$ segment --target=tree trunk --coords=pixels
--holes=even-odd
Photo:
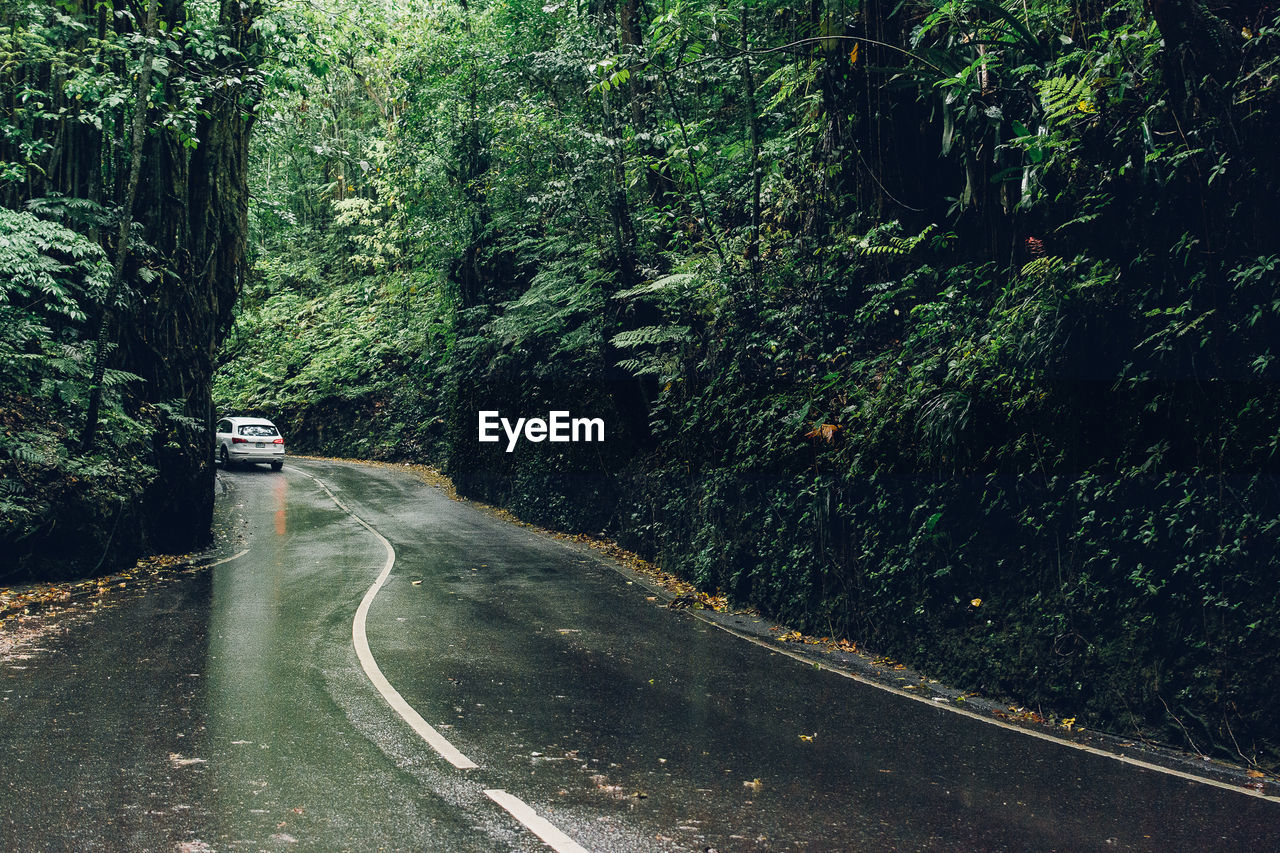
[[[156,29],[156,0],[149,0],[145,25],[146,42],[136,90],[129,167],[125,199],[120,211],[120,221],[111,283],[98,320],[93,351],[94,359],[94,370],[90,384],[90,397],[80,442],[82,452],[89,452],[92,448],[99,415],[106,362],[106,347],[111,335],[111,308],[121,287],[128,252],[133,213],[141,171],[148,114]]]
[[[230,326],[232,308],[246,274],[249,140],[257,92],[244,83],[216,100],[197,128],[198,146],[187,157],[174,140],[162,140],[148,159],[148,174],[159,198],[149,211],[148,234],[169,258],[176,277],[161,276],[151,284],[122,335],[123,363],[145,380],[145,405],[172,405],[178,418],[162,416],[163,428],[154,439],[154,462],[159,473],[145,496],[144,539],[155,549],[172,552],[189,550],[206,540],[211,522],[213,501],[212,380],[215,352]],[[236,0],[223,0],[221,17],[236,50],[252,58],[256,41],[252,12]],[[227,67],[225,71],[244,80],[251,78],[246,69]]]

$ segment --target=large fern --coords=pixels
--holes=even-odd
[[[667,294],[677,288],[691,286],[699,280],[696,273],[675,273],[628,289],[613,295],[615,299],[622,300],[651,297]]]
[[[546,264],[535,274],[527,291],[518,298],[503,304],[503,313],[489,323],[487,331],[508,347],[517,347],[533,339],[564,340],[583,325],[599,317],[602,312],[603,292],[609,279],[592,257],[586,256],[555,260]]]
[[[665,325],[653,325],[618,333],[611,340],[612,345],[620,349],[627,349],[642,346],[651,346],[680,341],[687,339],[690,331],[687,326]]]
[[[16,435],[0,437],[0,451],[16,462],[37,466],[43,466],[57,464],[58,456],[44,446],[43,436],[30,432],[21,432]]]
[[[1057,256],[1047,255],[1031,260],[1021,268],[1020,275],[1025,278],[1034,278],[1045,279],[1063,270],[1066,266],[1065,261]]]
[[[907,256],[934,233],[937,225],[931,224],[917,234],[910,237],[888,236],[886,242],[875,245],[859,245],[859,251],[866,256]]]
[[[1059,76],[1038,82],[1037,88],[1046,123],[1052,125],[1060,125],[1096,112],[1090,82],[1083,76]]]

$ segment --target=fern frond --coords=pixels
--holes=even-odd
[[[865,256],[904,256],[909,254],[933,234],[936,229],[936,224],[930,224],[919,233],[911,237],[891,236],[887,238],[888,242],[873,246],[859,245],[859,250]]]
[[[1022,277],[1045,276],[1061,271],[1065,267],[1065,263],[1061,257],[1048,255],[1036,258],[1024,265],[1021,270]]]
[[[900,247],[892,244],[885,244],[883,245],[865,247],[861,249],[863,255],[870,256],[894,255],[897,256],[906,255],[907,251]]]
[[[15,444],[5,448],[8,452],[11,458],[17,461],[35,465],[48,464],[52,462],[51,457],[43,452],[25,444]]]
[[[625,331],[617,334],[611,339],[611,344],[620,349],[626,349],[649,345],[656,345],[684,340],[688,338],[690,329],[686,326],[647,326],[638,329]]]
[[[693,273],[676,273],[628,289],[613,295],[613,299],[626,299],[654,295],[679,286],[692,285],[697,279],[697,275]]]
[[[666,361],[661,359],[625,359],[616,363],[618,367],[637,377],[648,375],[660,376],[666,367]]]
[[[1063,124],[1082,116],[1096,112],[1096,107],[1093,103],[1092,92],[1089,82],[1085,77],[1072,75],[1056,77],[1038,82],[1038,92],[1047,124]]]
[[[136,374],[126,371],[108,368],[104,371],[103,382],[103,386],[111,388],[120,387],[132,382],[139,382],[143,381],[141,377]]]

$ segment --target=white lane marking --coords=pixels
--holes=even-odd
[[[395,552],[390,542],[375,529],[344,505],[321,480],[295,466],[288,469],[309,477],[332,499],[334,503],[379,540],[386,551],[387,558],[381,573],[367,591],[356,612],[352,629],[353,642],[359,660],[368,678],[391,708],[401,716],[419,736],[455,767],[459,769],[477,768],[476,764],[463,754],[426,721],[419,714],[386,679],[371,652],[366,635],[366,617],[372,602],[390,575],[395,559]]]
[[[477,766],[453,746],[421,717],[385,679],[370,651],[365,636],[365,620],[371,602],[387,579],[395,560],[395,552],[389,541],[340,501],[323,481],[293,466],[290,470],[303,474],[313,480],[331,499],[334,503],[382,542],[388,556],[382,572],[367,592],[358,609],[353,626],[353,638],[359,658],[368,676],[388,703],[431,745],[458,769],[469,769]],[[499,789],[490,789],[483,792],[493,801],[499,805],[557,853],[590,853],[586,849],[570,838],[517,797]]]
[[[247,548],[231,556],[206,564],[201,564],[195,567],[202,569],[209,568],[226,563],[239,558],[249,553],[250,549]]]
[[[688,611],[700,621],[768,650],[874,688],[1004,729],[1090,754],[1160,773],[1274,802],[1280,801],[1280,797],[1207,777],[1159,765],[1139,759],[1075,742],[1047,733],[1025,728],[948,703],[934,703],[931,698],[912,694],[846,670],[807,658],[795,652],[772,645],[762,640],[710,619],[692,611]]]
[[[550,847],[558,853],[588,853],[588,851],[553,825],[547,820],[539,815],[523,801],[506,791],[497,789],[488,789],[483,792],[492,800],[503,808]]]

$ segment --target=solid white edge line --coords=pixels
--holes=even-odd
[[[239,558],[249,553],[250,549],[247,548],[231,556],[206,564],[200,564],[194,567],[200,569],[211,568],[231,561]]]
[[[588,853],[588,851],[553,825],[546,819],[540,816],[522,800],[501,789],[486,789],[484,794],[498,804],[546,844],[558,853]]]
[[[1280,801],[1280,797],[1187,772],[1159,765],[1136,758],[1075,742],[1047,733],[1025,728],[946,702],[935,702],[930,698],[914,695],[841,668],[810,659],[789,650],[774,646],[762,640],[697,614],[693,613],[700,621],[768,650],[822,670],[826,670],[857,682],[930,707],[954,713],[1013,732],[1133,766],[1273,802]]]
[[[420,715],[387,680],[377,663],[368,644],[366,633],[366,618],[372,602],[389,577],[395,561],[395,550],[386,538],[342,503],[322,481],[305,471],[294,467],[288,470],[296,471],[311,479],[331,498],[336,505],[379,540],[387,553],[387,559],[381,572],[365,594],[355,614],[352,629],[353,643],[360,663],[370,681],[390,707],[400,715],[418,735],[457,769],[472,769],[478,766],[455,747]]]

